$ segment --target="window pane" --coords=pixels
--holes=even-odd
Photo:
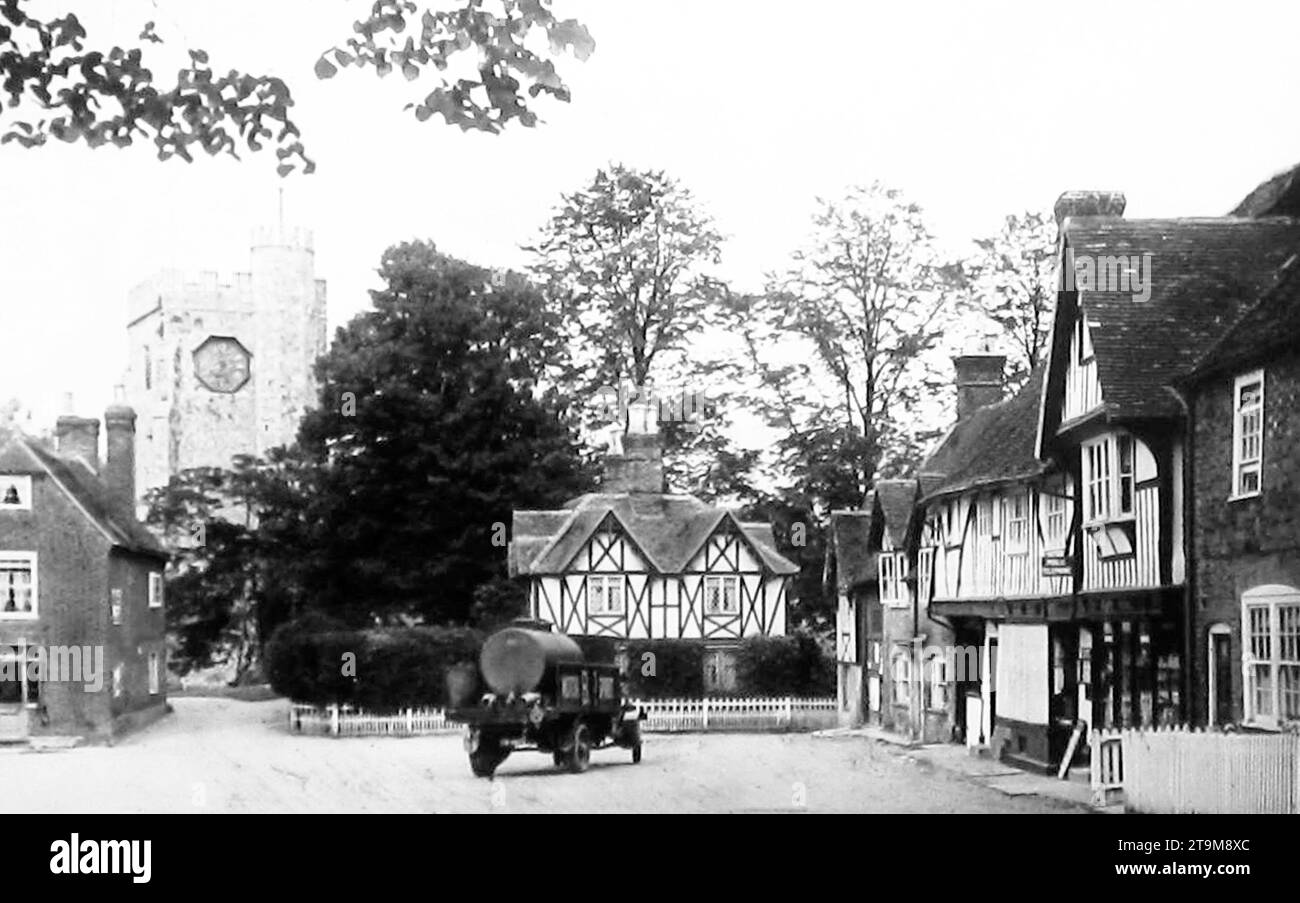
[[[1272,666],[1267,664],[1260,664],[1252,667],[1252,682],[1254,689],[1254,710],[1257,715],[1268,717],[1274,716],[1273,702]]]
[[[26,613],[32,611],[32,566],[28,561],[0,561],[0,611],[7,613]]]
[[[606,591],[607,597],[607,606],[610,613],[619,614],[623,613],[623,583],[617,578],[609,578]]]
[[[1300,664],[1284,664],[1279,666],[1279,693],[1281,709],[1281,718],[1285,720],[1300,720]]]

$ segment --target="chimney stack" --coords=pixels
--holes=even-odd
[[[124,387],[118,385],[115,389],[115,402],[106,409],[105,418],[106,440],[106,459],[102,477],[113,506],[124,516],[134,517],[136,503],[135,492],[135,429],[136,415],[133,409],[125,403]]]
[[[956,374],[957,404],[957,420],[961,421],[980,408],[1003,400],[1006,356],[992,352],[989,347],[979,351],[952,358]]]
[[[602,489],[605,493],[661,493],[665,491],[662,446],[657,424],[657,404],[634,403],[628,406],[627,430],[622,439],[622,454],[607,454]]]
[[[85,418],[70,414],[64,414],[58,417],[56,425],[56,446],[58,454],[81,459],[92,472],[98,472],[99,466],[98,452],[100,423],[97,419]]]
[[[1126,198],[1122,192],[1098,190],[1075,190],[1062,193],[1056,202],[1054,209],[1056,223],[1059,229],[1066,218],[1076,216],[1110,217],[1121,218],[1126,206]]]

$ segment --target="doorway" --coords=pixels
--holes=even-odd
[[[1217,624],[1210,627],[1208,636],[1209,678],[1208,710],[1210,726],[1221,726],[1232,724],[1235,720],[1232,702],[1232,682],[1233,664],[1231,650],[1231,630],[1227,624]]]

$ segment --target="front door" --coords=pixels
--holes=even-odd
[[[1233,710],[1231,689],[1233,668],[1231,652],[1231,635],[1225,630],[1221,632],[1212,632],[1210,636],[1212,680],[1211,690],[1212,694],[1211,707],[1214,725],[1221,726],[1232,724],[1235,720]]]

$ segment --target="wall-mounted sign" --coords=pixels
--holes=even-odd
[[[1041,572],[1043,577],[1068,577],[1073,575],[1073,564],[1071,556],[1066,554],[1043,555],[1041,562]]]

